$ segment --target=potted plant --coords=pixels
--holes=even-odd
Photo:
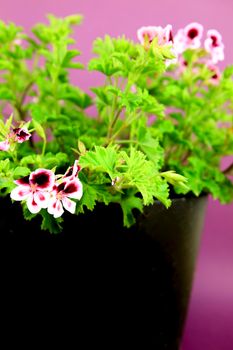
[[[106,330],[116,344],[141,345],[145,348],[178,349],[188,304],[196,255],[202,226],[207,195],[211,194],[225,203],[233,199],[232,164],[222,171],[220,167],[223,157],[233,153],[233,124],[232,117],[233,67],[227,67],[221,74],[215,63],[223,59],[224,48],[220,34],[213,30],[208,31],[204,46],[201,48],[202,26],[196,23],[189,24],[173,38],[172,27],[143,27],[138,30],[138,43],[133,42],[125,37],[96,39],[94,43],[95,56],[88,64],[87,70],[101,72],[105,79],[102,85],[90,88],[90,95],[71,83],[70,70],[84,68],[76,59],[79,53],[72,35],[73,26],[80,23],[81,16],[56,17],[49,15],[49,24],[36,24],[29,36],[13,23],[7,24],[0,22],[0,68],[1,72],[0,101],[1,114],[0,167],[1,210],[4,214],[0,222],[4,238],[23,243],[56,241],[71,242],[69,247],[75,254],[75,267],[86,286],[81,298],[88,299],[92,317],[101,311],[106,321],[96,322],[92,329],[100,345],[106,337]],[[94,286],[97,277],[102,286],[90,299],[87,289]],[[96,118],[90,117],[88,110],[90,106],[96,107]],[[111,278],[114,282],[109,294],[103,293]],[[114,318],[122,314],[120,325]],[[105,334],[99,332],[104,326]]]

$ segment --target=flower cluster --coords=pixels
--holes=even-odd
[[[41,168],[34,171],[28,176],[22,178],[15,181],[18,186],[12,190],[10,197],[14,200],[19,201],[25,200],[28,208],[31,213],[36,214],[42,209],[47,209],[50,214],[57,218],[63,214],[65,209],[74,215],[75,212],[76,202],[70,199],[75,199],[80,200],[83,192],[81,183],[77,176],[80,169],[76,161],[74,166],[70,167],[65,174],[56,176],[53,171]]]
[[[158,45],[170,45],[172,48],[172,53],[174,54],[174,58],[168,61],[168,65],[179,62],[180,66],[180,70],[181,74],[188,64],[183,58],[182,54],[188,49],[196,50],[201,48],[201,41],[204,29],[201,24],[194,22],[178,30],[175,36],[172,31],[172,27],[169,23],[164,29],[160,26],[155,26],[141,27],[137,32],[138,40],[147,50],[154,40],[157,40]],[[212,73],[211,80],[214,84],[218,82],[220,77],[220,72],[216,64],[217,63],[224,60],[224,46],[221,34],[217,30],[213,29],[207,31],[206,38],[204,41],[204,48],[207,54],[204,62],[208,68]]]
[[[169,44],[173,43],[173,41],[172,27],[170,24],[163,28],[160,26],[155,26],[141,27],[137,32],[138,38],[141,44],[148,48],[149,44],[151,44],[156,37],[158,45],[160,45],[160,46]]]

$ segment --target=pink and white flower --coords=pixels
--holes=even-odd
[[[31,136],[31,135],[26,128],[14,128],[12,134],[12,138],[13,136],[18,143],[22,143],[28,140]]]
[[[209,71],[210,69],[211,75],[210,81],[213,85],[217,85],[219,83],[221,76],[221,74],[219,68],[213,64],[209,63],[208,62],[208,66],[207,64]]]
[[[216,30],[212,29],[207,32],[207,37],[204,43],[205,48],[206,50],[211,56],[212,63],[216,64],[219,61],[223,61],[224,59],[224,45],[222,41],[222,37],[220,33]]]
[[[184,56],[180,56],[178,61],[179,65],[178,70],[177,69],[178,76],[181,74],[187,69],[188,63],[183,57]]]
[[[10,147],[10,144],[8,140],[3,140],[5,141],[1,141],[0,144],[0,151],[8,151]]]
[[[13,200],[19,201],[26,200],[27,206],[31,213],[37,213],[43,208],[47,208],[49,203],[50,197],[50,191],[52,190],[55,183],[55,174],[50,170],[40,168],[33,172],[28,176],[14,181],[18,186],[12,190],[10,195]]]
[[[22,40],[20,38],[16,38],[13,42],[14,44],[20,46],[22,44]]]
[[[14,128],[7,136],[5,140],[1,142],[0,143],[0,151],[5,151],[9,150],[11,143],[18,142],[18,143],[22,143],[28,140],[31,136],[31,135],[26,128]]]
[[[158,34],[158,30],[156,29],[159,27],[151,26],[144,27],[144,26],[140,28],[139,28],[137,32],[137,35],[138,39],[142,45],[147,45],[151,43]]]
[[[64,180],[59,184],[55,184],[51,193],[48,208],[48,212],[56,218],[60,217],[64,213],[64,209],[65,209],[74,215],[76,207],[76,202],[70,199],[71,198],[80,200],[82,196],[83,192],[83,189],[82,184],[79,179],[75,178],[72,179]]]
[[[172,25],[168,24],[165,28],[159,27],[158,36],[158,44],[162,46],[165,45],[169,44],[173,44],[173,40]]]
[[[171,45],[171,51],[173,55],[174,53],[174,58],[172,59],[167,59],[165,62],[166,66],[168,66],[171,64],[176,64],[177,62],[177,53],[173,45],[173,38],[172,27],[169,23],[166,27],[156,26],[140,27],[142,28],[138,29],[137,34],[139,40],[142,45],[144,45],[145,49],[149,49],[150,44],[152,43],[155,38],[157,38],[157,42],[159,46],[170,45]]]
[[[160,26],[153,26],[141,27],[137,32],[137,36],[141,44],[147,47],[149,43],[150,45],[156,37],[158,41],[158,45],[162,46],[163,45],[169,44],[173,42],[172,26],[170,24],[163,28]]]
[[[63,178],[68,178],[69,180],[73,179],[77,177],[78,173],[81,169],[80,165],[78,165],[78,161],[76,160],[75,159],[74,165],[68,168],[64,175],[63,174]]]
[[[175,37],[174,38],[174,43],[176,51],[180,54],[184,52],[185,50],[189,48],[194,49],[200,48],[201,44],[201,40],[203,33],[203,26],[198,23],[194,22],[189,24],[184,28],[183,29],[179,29]]]

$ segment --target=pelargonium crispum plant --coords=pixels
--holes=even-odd
[[[105,37],[96,39],[93,46],[95,57],[91,59],[86,68],[76,60],[80,54],[73,36],[73,27],[81,22],[81,15],[58,18],[48,15],[49,23],[35,25],[29,35],[13,23],[0,23],[0,72],[1,76],[0,95],[1,120],[0,125],[0,187],[2,196],[10,195],[14,206],[21,203],[25,220],[41,215],[41,228],[55,233],[61,231],[64,211],[83,216],[87,210],[94,210],[97,203],[119,203],[122,208],[124,225],[130,227],[135,221],[133,210],[143,211],[143,206],[152,204],[156,198],[169,208],[171,202],[170,189],[182,194],[193,193],[197,195],[206,191],[225,201],[232,199],[232,184],[226,172],[219,171],[219,162],[222,156],[232,152],[232,117],[230,113],[232,98],[230,91],[232,87],[231,68],[227,68],[219,80],[214,78],[213,72],[204,60],[206,51],[179,40],[179,46],[173,38],[171,26],[142,28],[138,32],[139,41],[135,42],[123,36],[118,38]],[[218,100],[213,97],[215,115],[209,116],[211,125],[200,125],[200,113],[196,118],[196,126],[199,137],[194,138],[186,127],[184,110],[188,109],[191,117],[194,107],[188,107],[191,96],[192,79],[196,81],[197,97],[201,99],[201,94],[217,94]],[[90,88],[90,92],[85,92],[71,83],[70,74],[79,74],[79,69],[102,72],[102,85]],[[198,161],[216,167],[206,180]],[[203,71],[205,85],[202,92],[202,82],[193,78],[199,70]],[[172,93],[177,85],[181,84],[182,97],[175,93],[175,103]],[[210,175],[215,188],[222,188],[221,196],[208,185]],[[96,118],[90,117],[88,110],[90,106],[96,106]],[[183,44],[184,60],[177,56]],[[215,121],[216,126],[214,136],[211,130]],[[213,92],[221,87],[222,94]],[[195,146],[199,138],[201,146]],[[202,150],[205,157],[197,153]],[[210,80],[218,80],[217,84]],[[221,58],[220,52],[216,57]]]
[[[187,177],[189,190],[197,196],[204,192],[211,193],[214,198],[226,203],[232,201],[233,195],[232,177],[233,171],[233,66],[228,66],[221,71],[218,63],[224,60],[224,45],[221,34],[216,29],[209,29],[205,32],[202,25],[194,22],[179,30],[172,38],[176,55],[176,60],[175,64],[170,65],[165,73],[152,75],[140,83],[140,87],[146,86],[150,94],[165,106],[166,117],[162,119],[156,119],[153,124],[154,133],[158,138],[165,152],[164,157],[164,167],[174,170]],[[143,27],[138,32],[138,38],[146,49],[149,37],[151,43],[158,38],[159,27]]]

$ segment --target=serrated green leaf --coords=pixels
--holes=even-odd
[[[94,151],[89,151],[80,157],[79,163],[82,168],[88,168],[92,170],[101,171],[105,172],[109,175],[111,179],[114,179],[117,175],[116,169],[115,168],[117,160],[117,152],[115,148],[116,147],[107,147],[107,148],[99,146],[95,146],[95,147]]]
[[[127,195],[127,197],[123,197],[120,203],[123,211],[123,220],[124,226],[128,227],[132,226],[135,222],[135,217],[133,213],[133,210],[136,209],[140,212],[144,211],[143,210],[143,204],[141,199],[137,197],[134,196],[134,194],[130,194],[132,195]]]

